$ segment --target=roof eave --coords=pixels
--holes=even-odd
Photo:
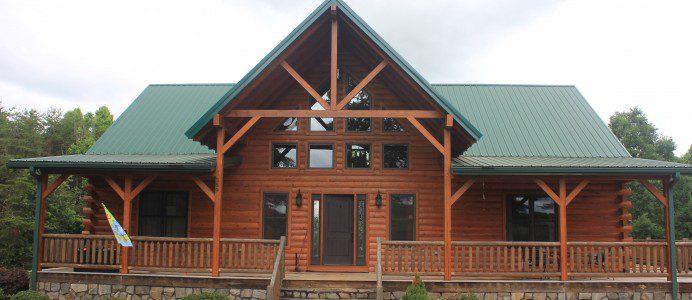
[[[452,173],[455,175],[615,175],[626,175],[630,176],[635,175],[645,176],[650,175],[671,175],[677,173],[685,175],[692,175],[692,168],[685,168],[667,167],[663,168],[657,167],[563,167],[468,167],[452,166]]]
[[[87,170],[92,171],[101,170],[105,171],[114,170],[150,171],[171,172],[211,172],[214,168],[214,163],[94,163],[72,162],[57,162],[23,161],[11,161],[7,162],[7,167],[11,169],[27,169],[31,167],[42,169],[79,170]]]

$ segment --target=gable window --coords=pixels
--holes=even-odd
[[[262,237],[265,239],[280,239],[281,236],[286,236],[287,228],[288,193],[266,193],[263,195],[262,218]]]
[[[371,148],[369,144],[346,144],[346,168],[361,168],[365,169],[370,168],[371,153],[370,150]]]
[[[415,194],[390,194],[390,240],[407,241],[411,241],[415,240]]]
[[[321,132],[326,132],[334,130],[334,118],[321,118],[310,118],[310,131]],[[325,108],[318,102],[314,99],[310,97],[310,110],[325,110]],[[331,89],[327,89],[322,95],[322,99],[324,99],[327,104],[331,104],[330,97],[330,93]]]
[[[277,143],[272,145],[272,155],[273,159],[272,168],[297,168],[297,144],[293,143]]]
[[[346,109],[353,110],[371,110],[371,97],[369,93],[364,90],[360,90],[349,102],[345,107]],[[346,118],[346,130],[356,132],[366,132],[371,130],[371,118]],[[358,84],[351,76],[347,75],[347,84],[346,93],[350,93]]]
[[[187,237],[188,208],[188,195],[186,192],[170,191],[143,191],[139,197],[139,209],[138,234],[143,236],[166,237]]]
[[[394,118],[383,118],[383,131],[386,132],[403,132],[404,130],[403,126]]]
[[[509,241],[557,241],[558,236],[557,207],[553,201],[547,196],[513,195],[508,198],[507,210],[507,237]]]
[[[309,144],[309,168],[333,168],[333,144]]]
[[[286,118],[283,122],[279,124],[275,130],[276,131],[294,132],[298,131],[298,118],[294,117],[288,117],[290,118]]]
[[[404,144],[383,144],[383,168],[388,169],[407,169],[409,165],[409,150],[408,145]]]

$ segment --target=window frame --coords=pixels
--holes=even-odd
[[[345,145],[344,149],[345,153],[345,157],[344,161],[346,170],[347,169],[356,170],[368,170],[372,169],[373,165],[372,159],[373,155],[373,150],[372,143],[366,143],[368,142],[363,143],[355,142],[346,142]],[[349,150],[350,152],[349,146],[353,146],[351,145],[367,145],[369,149],[368,151],[369,153],[369,166],[367,167],[350,167],[349,164]]]
[[[141,197],[146,193],[164,193],[164,198],[167,193],[182,193],[186,194],[185,227],[185,232],[184,237],[189,237],[191,225],[190,212],[191,214],[191,191],[183,189],[146,189],[139,194],[136,198],[136,209],[137,213],[136,218],[137,225],[136,230],[136,235],[141,235],[141,231],[142,207],[142,201]],[[161,216],[164,221],[164,229],[165,227],[165,217]]]
[[[300,150],[298,142],[272,142],[270,146],[271,155],[271,159],[270,163],[271,169],[281,170],[284,169],[290,169],[288,170],[298,169],[300,164],[299,163],[299,150]],[[274,150],[277,145],[295,145],[296,155],[295,163],[295,167],[281,167],[275,166],[275,154]]]
[[[399,191],[396,191],[387,193],[389,210],[388,221],[388,229],[389,239],[395,241],[407,241],[405,240],[394,240],[392,237],[392,233],[393,225],[392,227],[394,205],[392,203],[392,195],[412,195],[414,199],[413,208],[413,236],[411,241],[418,241],[417,237],[418,229],[417,231],[418,223],[418,210],[417,212],[418,206],[418,197],[417,193],[413,192]]]
[[[291,193],[287,192],[263,191],[261,194],[261,201],[260,216],[261,228],[260,235],[262,239],[269,239],[265,235],[265,209],[266,195],[286,195],[286,208],[285,225],[284,223],[285,229],[285,235],[288,239],[289,227],[289,218],[291,206],[290,199],[291,201]],[[275,220],[280,218],[274,217],[268,217]]]
[[[381,149],[382,159],[381,166],[383,170],[397,170],[401,171],[406,170],[410,170],[411,166],[411,161],[410,159],[411,155],[410,148],[410,144],[408,143],[399,143],[396,142],[392,143],[382,143]],[[395,168],[385,167],[385,146],[407,146],[406,161],[407,163],[406,168]]]
[[[335,144],[333,143],[320,142],[317,142],[313,143],[308,143],[307,150],[307,169],[327,170],[336,168],[335,167]],[[311,161],[311,146],[331,146],[332,153],[331,158],[331,167],[312,167],[310,163]]]
[[[505,237],[506,241],[516,241],[512,234],[513,227],[512,214],[512,201],[517,197],[527,197],[529,202],[529,232],[530,242],[557,242],[560,238],[559,222],[560,214],[560,206],[551,199],[548,195],[531,193],[524,194],[520,193],[510,193],[505,195],[505,216],[506,220]],[[555,210],[554,214],[555,218],[553,222],[552,221],[555,233],[555,240],[551,241],[535,241],[535,228],[534,203],[537,198],[548,198],[554,205]]]

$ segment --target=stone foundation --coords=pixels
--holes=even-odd
[[[51,299],[64,299],[68,300],[77,299],[112,299],[135,300],[166,300],[179,299],[188,295],[195,294],[199,294],[203,292],[215,292],[229,296],[230,300],[241,299],[266,299],[266,290],[256,289],[226,288],[198,288],[186,287],[129,285],[95,284],[73,283],[39,282],[37,288]]]

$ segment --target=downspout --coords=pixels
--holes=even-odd
[[[671,274],[672,298],[673,300],[677,300],[678,291],[677,270],[675,236],[675,226],[673,192],[673,188],[675,184],[679,181],[680,177],[680,173],[676,172],[669,181],[667,195],[668,193],[668,203],[669,225],[669,240],[671,241],[670,246],[670,263],[672,271],[669,273]]]
[[[33,245],[32,268],[30,282],[30,289],[36,292],[37,288],[38,257],[39,232],[40,228],[40,221],[39,221],[42,208],[42,203],[41,199],[42,195],[42,181],[40,177],[41,173],[39,169],[35,169],[34,167],[30,167],[29,172],[36,180],[36,195],[35,216],[35,220],[33,236]]]

